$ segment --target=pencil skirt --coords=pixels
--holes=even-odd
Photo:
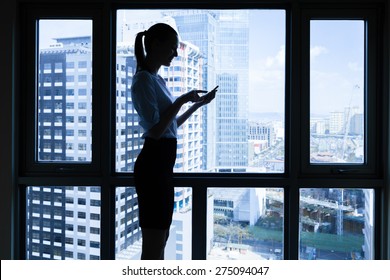
[[[159,229],[169,229],[172,221],[174,202],[173,168],[175,163],[176,157],[177,142],[176,138],[162,138],[157,140],[150,138],[145,138],[144,145],[135,163],[134,170],[135,185],[138,198],[139,214],[139,222],[141,228]]]

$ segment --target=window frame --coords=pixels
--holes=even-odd
[[[17,228],[20,247],[18,256],[23,259],[25,246],[24,226],[25,190],[27,186],[101,186],[101,259],[115,259],[115,188],[134,185],[133,174],[115,172],[115,133],[116,129],[115,112],[115,80],[116,10],[126,8],[132,9],[151,8],[211,8],[285,9],[286,13],[285,127],[285,169],[283,174],[266,174],[262,173],[234,174],[183,173],[175,174],[175,187],[192,187],[193,197],[192,223],[198,225],[192,229],[192,255],[194,260],[207,258],[205,247],[198,244],[206,244],[207,194],[207,187],[283,187],[285,208],[284,241],[284,259],[299,259],[299,196],[300,188],[330,188],[340,185],[347,188],[373,188],[375,199],[375,259],[386,257],[385,247],[389,242],[384,235],[389,231],[380,225],[388,206],[384,201],[386,191],[382,168],[387,165],[388,159],[378,151],[386,147],[387,140],[382,142],[388,123],[387,118],[381,123],[375,122],[374,141],[370,151],[374,149],[374,157],[368,161],[369,168],[363,168],[359,174],[349,172],[338,174],[328,170],[318,170],[307,164],[309,157],[305,132],[308,126],[308,89],[307,84],[310,80],[305,67],[304,49],[309,45],[305,33],[306,16],[321,6],[313,4],[306,8],[299,0],[281,1],[274,4],[246,1],[242,2],[230,0],[228,4],[220,4],[203,2],[165,3],[156,2],[119,4],[112,0],[113,5],[96,5],[92,10],[88,4],[78,6],[77,11],[68,5],[23,5],[22,10],[22,34],[27,34],[26,40],[21,41],[21,64],[34,65],[33,67],[20,66],[21,77],[27,77],[26,83],[21,86],[18,137],[20,150],[18,156],[19,168],[17,178],[19,201],[20,222]],[[74,19],[93,19],[93,48],[94,74],[93,115],[92,162],[87,164],[69,163],[40,163],[35,161],[35,140],[33,144],[26,139],[35,139],[35,120],[29,117],[36,112],[28,105],[35,104],[37,97],[27,94],[35,87],[35,65],[36,51],[23,46],[35,46],[34,23],[36,17]],[[375,100],[369,106],[375,106],[378,112],[369,119],[379,120],[384,113],[385,107],[376,96],[384,92],[381,86],[384,82],[380,77],[375,77]],[[371,12],[370,18],[376,25],[376,21],[383,23],[380,11],[382,4],[374,5],[370,4],[352,5],[362,12],[369,7]],[[345,13],[349,5],[330,5],[332,13],[338,13],[340,6]],[[374,70],[384,69],[382,63],[377,59]],[[383,57],[383,51],[371,54]],[[378,32],[376,40],[382,36]],[[380,50],[380,42],[375,42]]]
[[[55,176],[59,174],[76,174],[80,175],[85,174],[98,173],[101,168],[101,154],[96,151],[101,151],[101,120],[100,107],[102,103],[103,90],[100,81],[98,77],[102,76],[104,71],[97,66],[102,65],[103,49],[100,43],[102,40],[102,34],[100,31],[102,24],[102,10],[97,7],[92,9],[87,5],[81,4],[76,11],[68,5],[63,5],[56,9],[52,7],[33,5],[23,8],[22,32],[29,35],[22,39],[22,45],[33,46],[31,49],[22,50],[21,56],[22,60],[26,62],[22,67],[22,76],[28,77],[22,85],[21,91],[25,93],[20,100],[21,112],[21,126],[20,135],[21,139],[35,139],[31,142],[27,141],[21,141],[20,146],[20,164],[19,169],[20,173],[26,176],[36,176],[33,174],[51,174]],[[92,20],[92,43],[93,47],[92,54],[92,88],[93,92],[92,97],[92,117],[91,143],[92,157],[90,162],[74,161],[38,161],[38,139],[37,135],[38,125],[37,99],[38,89],[38,59],[39,55],[38,42],[38,20],[53,20],[51,19],[68,20]],[[29,104],[34,104],[34,108]]]
[[[379,35],[377,23],[379,15],[377,10],[370,5],[366,6],[362,4],[361,8],[347,9],[345,5],[341,5],[337,8],[321,7],[303,9],[301,22],[302,30],[302,46],[301,50],[302,78],[302,102],[301,125],[302,123],[301,135],[302,139],[301,146],[302,155],[301,160],[301,169],[303,174],[308,175],[319,175],[343,178],[376,178],[381,177],[384,172],[379,164],[382,160],[379,148],[378,141],[381,137],[382,123],[379,122],[383,119],[381,112],[375,108],[380,108],[381,100],[378,88],[380,81],[376,77],[377,70],[379,66],[380,56],[380,52],[378,52],[378,37]],[[335,164],[331,163],[317,164],[310,163],[310,51],[310,20],[363,20],[365,28],[364,41],[365,46],[364,87],[364,144],[365,162],[361,164],[346,163],[344,164]]]
[[[210,3],[206,1],[193,1],[191,0],[180,3],[171,2],[161,3],[151,0],[147,4],[137,3],[125,4],[121,3],[112,6],[112,48],[116,47],[116,35],[117,11],[124,9],[137,9],[144,10],[148,9],[152,10],[177,9],[214,9],[218,10],[229,9],[247,9],[280,10],[284,10],[286,15],[285,22],[285,41],[286,46],[290,40],[291,34],[291,5],[284,3],[277,3],[273,4],[265,3],[253,3],[249,1],[240,2],[233,0],[229,0],[224,3]],[[240,177],[250,180],[260,177],[267,178],[274,178],[281,179],[289,177],[290,159],[290,150],[288,143],[291,129],[290,124],[290,110],[292,86],[291,82],[292,68],[290,59],[291,55],[290,51],[286,49],[285,54],[285,68],[284,72],[285,76],[284,99],[284,116],[283,120],[285,124],[284,147],[284,172],[259,173],[249,172],[242,173],[226,172],[216,172],[212,173],[204,172],[178,172],[174,175],[179,178],[193,178],[197,177],[202,178],[220,178],[221,180],[229,178],[235,180],[238,173]],[[111,77],[112,81],[112,87],[111,92],[116,92],[115,76],[116,66],[114,62],[111,71],[113,76]],[[117,176],[126,176],[131,173],[119,171],[113,165],[112,170]],[[114,93],[111,100],[112,106],[112,110],[115,111],[115,103],[116,101]],[[115,130],[113,130],[112,146],[114,152],[115,138]],[[115,129],[116,125],[115,120],[112,121],[112,129]],[[114,51],[113,53],[113,61],[116,62]],[[111,163],[115,166],[115,161]]]

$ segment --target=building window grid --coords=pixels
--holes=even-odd
[[[363,182],[362,188],[375,188],[377,189],[381,187],[382,186],[374,186],[369,179]],[[193,187],[193,192],[197,192],[199,189],[199,191],[203,188],[205,188],[206,187],[196,186],[198,184],[196,182],[195,184]],[[289,186],[289,187],[298,189],[303,188],[305,187],[305,183],[302,184],[293,186]],[[188,186],[190,182],[187,181],[184,175],[181,179],[184,185]],[[216,181],[220,183],[222,182],[226,182],[230,179],[228,178],[224,179],[223,177],[219,180]],[[266,176],[262,176],[265,174],[259,174],[255,176],[258,176],[259,178],[266,177],[268,176],[264,175]],[[339,182],[342,184],[344,180],[342,179],[338,179],[340,180],[335,180],[335,182]],[[202,180],[202,175],[199,175],[199,179]],[[96,231],[100,232],[100,230],[98,228]],[[244,183],[243,186],[246,186],[246,183]],[[256,182],[257,185],[260,182]],[[79,252],[80,257],[81,259],[81,255]],[[304,182],[305,180],[301,181]],[[243,176],[244,178],[246,177],[244,176]],[[284,180],[282,179],[281,179],[282,181]],[[229,184],[230,183],[226,184],[229,185]],[[83,258],[85,258],[84,255]],[[194,179],[189,179],[192,180]],[[284,192],[287,193],[289,192]]]

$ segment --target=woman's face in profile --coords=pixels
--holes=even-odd
[[[159,47],[158,54],[159,52],[160,61],[161,65],[168,66],[170,66],[171,63],[174,58],[178,56],[177,50],[179,46],[179,40],[177,35],[170,35],[167,39],[166,41],[160,42]]]

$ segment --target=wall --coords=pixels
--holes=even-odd
[[[0,51],[0,75],[1,79],[0,108],[0,129],[1,133],[0,142],[0,188],[1,192],[0,199],[0,259],[10,259],[14,257],[12,253],[13,249],[12,242],[14,235],[12,228],[11,218],[14,213],[10,210],[14,207],[14,196],[12,190],[14,183],[14,174],[12,148],[14,144],[12,131],[13,111],[13,93],[13,78],[12,74],[13,70],[13,42],[15,26],[14,24],[15,18],[15,1],[7,0],[0,3],[0,32],[2,40]]]
[[[387,237],[385,237],[385,244],[387,244],[387,255],[383,257],[390,260],[390,186],[389,188],[390,183],[389,178],[390,180],[390,166],[386,166],[387,168],[387,172],[386,176],[387,180],[387,193],[384,205],[388,212],[384,215],[387,220],[384,224],[384,229],[387,230]],[[385,77],[387,76],[387,88],[388,96],[390,96],[390,68],[389,70],[390,64],[390,41],[389,43],[390,37],[390,22],[389,18],[390,12],[390,1],[388,1],[387,6],[386,18],[387,20],[387,26],[385,32],[387,33],[385,45],[385,53],[387,53],[387,74],[385,72]],[[390,158],[390,151],[388,151],[388,158]],[[387,107],[390,108],[390,102]],[[388,128],[388,133],[390,130],[390,128]],[[388,114],[390,110],[387,110]],[[386,116],[389,117],[389,115]]]

